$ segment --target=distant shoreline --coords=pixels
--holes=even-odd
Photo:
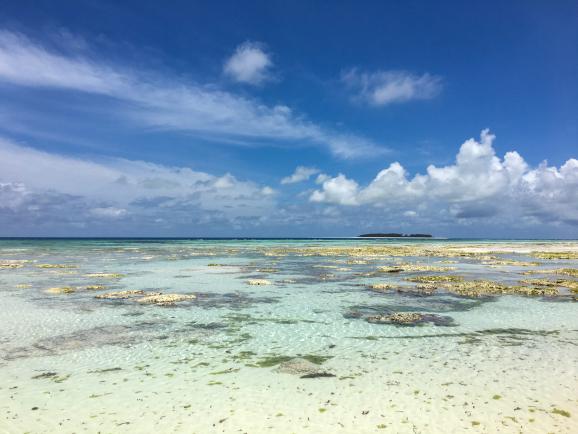
[[[413,234],[391,233],[368,233],[357,236],[360,238],[433,238],[432,234],[427,234],[417,233]]]

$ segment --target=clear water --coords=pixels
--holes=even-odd
[[[578,305],[570,294],[553,297],[512,296],[465,298],[442,292],[429,296],[415,293],[376,292],[366,289],[370,282],[410,285],[404,278],[438,273],[414,273],[370,274],[382,266],[408,262],[457,268],[445,274],[516,284],[528,269],[578,268],[578,260],[538,260],[527,254],[534,250],[576,248],[576,243],[547,241],[492,241],[450,240],[1,240],[0,263],[19,263],[19,268],[0,267],[0,432],[135,432],[360,433],[371,432],[420,433],[503,432],[578,433]],[[541,262],[535,266],[490,266],[478,257],[367,255],[303,255],[304,249],[342,246],[348,248],[379,246],[425,246],[434,250],[455,247],[490,250],[496,258]],[[97,294],[130,289],[196,295],[197,299],[172,306],[144,305],[133,300],[97,300]],[[366,316],[395,312],[419,312],[451,318],[452,325],[401,326],[367,323]],[[277,362],[303,356],[320,364],[318,369],[334,377],[306,378],[284,371]],[[74,293],[52,294],[46,290],[55,287],[73,287]],[[268,279],[271,285],[247,285],[248,279]],[[40,264],[62,264],[72,268],[41,268]],[[123,276],[89,276],[93,273],[119,273]],[[104,285],[105,289],[85,289],[90,285]]]

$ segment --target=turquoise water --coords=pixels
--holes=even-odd
[[[577,252],[578,244],[570,241],[386,240],[0,240],[0,277],[2,304],[0,323],[0,432],[275,432],[345,432],[447,433],[456,432],[578,432],[578,305],[572,292],[560,286],[559,295],[526,297],[515,295],[463,297],[439,287],[433,294],[423,293],[411,279],[422,276],[457,276],[466,280],[482,279],[514,286],[529,278],[578,280],[572,276],[552,275],[552,269],[578,269],[578,259],[541,259],[532,252]],[[398,312],[420,313],[434,320],[416,325],[376,324],[367,319]],[[157,292],[195,296],[168,306],[140,303],[142,296]],[[437,267],[437,271],[378,272],[378,267],[408,265]],[[97,298],[103,294],[126,290],[143,291],[126,299]],[[402,289],[374,291],[367,286],[378,283]]]

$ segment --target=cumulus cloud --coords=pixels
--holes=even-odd
[[[185,82],[175,77],[138,70],[104,61],[87,50],[70,55],[48,49],[22,35],[0,30],[0,82],[33,88],[59,89],[107,98],[113,103],[118,118],[143,126],[186,133],[204,138],[211,138],[228,143],[245,145],[257,143],[261,144],[319,146],[327,147],[334,155],[344,158],[364,157],[387,151],[365,138],[332,130],[307,120],[284,105],[269,106],[256,100],[218,89],[214,86]]]
[[[44,152],[17,144],[5,139],[0,139],[0,221],[18,226],[27,222],[34,224],[56,221],[83,224],[114,219],[117,223],[124,220],[129,224],[151,224],[160,219],[174,225],[219,222],[231,225],[240,221],[250,224],[275,210],[274,190],[269,187],[246,181],[239,180],[230,174],[218,176],[181,167],[170,167],[147,162],[113,158],[98,160],[81,159]]]
[[[496,156],[493,144],[495,137],[487,130],[483,130],[479,141],[470,138],[461,145],[454,164],[441,167],[430,165],[424,174],[416,174],[412,178],[400,163],[394,162],[381,172],[367,185],[363,186],[341,174],[335,177],[322,180],[321,187],[310,195],[310,201],[350,206],[362,206],[378,209],[383,213],[413,218],[426,217],[430,219],[451,219],[458,221],[477,219],[507,221],[511,224],[532,223],[562,223],[578,225],[578,160],[571,158],[559,168],[550,166],[545,162],[534,168],[530,167],[516,151],[506,153],[502,159]]]
[[[308,180],[312,176],[320,172],[318,169],[313,167],[298,166],[295,170],[293,174],[289,176],[282,179],[280,184],[291,184],[300,182]]]
[[[269,54],[264,51],[263,44],[252,42],[245,42],[236,48],[235,52],[226,62],[223,69],[224,73],[234,80],[239,82],[246,83],[253,85],[259,85],[271,78],[270,73],[273,63]]]
[[[341,78],[348,88],[355,92],[354,99],[362,101],[374,106],[383,106],[395,103],[407,102],[413,100],[424,100],[433,98],[441,92],[442,86],[441,78],[427,73],[420,75],[416,75],[408,72],[394,71],[361,72],[356,69],[352,69],[343,73]]]

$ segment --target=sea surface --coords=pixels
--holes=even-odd
[[[446,433],[578,433],[578,241],[391,239],[191,239],[187,240],[43,239],[0,239],[0,433]]]

